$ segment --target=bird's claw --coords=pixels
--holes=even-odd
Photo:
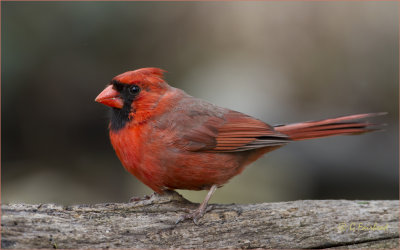
[[[143,196],[145,197],[131,197],[129,201],[130,202],[136,202],[138,201],[147,200],[151,198],[151,196],[147,195]]]
[[[207,212],[213,208],[210,206],[209,206],[205,209],[200,207],[194,210],[186,209],[184,210],[187,212],[186,214],[179,217],[175,224],[177,224],[183,221],[188,219],[192,219],[195,225],[198,225],[199,219],[201,219],[204,215]]]
[[[197,210],[192,210],[188,213],[179,217],[175,224],[177,224],[183,221],[188,219],[192,219],[194,223],[194,224],[198,225],[198,220],[204,215],[205,211],[201,211],[200,209],[195,209]]]

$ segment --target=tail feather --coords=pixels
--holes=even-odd
[[[388,114],[385,112],[381,112],[379,113],[370,113],[344,116],[336,118],[317,121],[311,121],[292,124],[286,125],[276,126],[275,129],[277,131],[287,135],[293,140],[302,140],[330,136],[344,134],[344,135],[359,134],[379,130],[379,125],[367,122],[360,122],[354,120],[358,120],[376,116]]]

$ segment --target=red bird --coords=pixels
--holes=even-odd
[[[264,154],[283,146],[292,141],[344,134],[358,134],[376,130],[371,123],[354,121],[384,113],[377,113],[359,114],[318,121],[313,121],[273,127],[253,117],[228,109],[219,107],[202,100],[194,98],[181,90],[170,86],[163,80],[163,70],[156,68],[143,68],[133,71],[126,72],[113,78],[110,84],[97,96],[96,101],[112,108],[111,119],[109,126],[110,139],[117,155],[125,169],[135,176],[145,184],[158,193],[162,193],[167,190],[181,189],[196,190],[209,190],[205,199],[197,209],[185,215],[178,220],[191,219],[195,222],[204,215],[208,201],[217,188],[228,182],[233,177],[241,173],[247,165],[256,160]]]

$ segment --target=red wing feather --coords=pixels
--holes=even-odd
[[[190,147],[185,148],[191,151],[224,152],[232,152],[243,151],[266,147],[282,145],[289,142],[288,136],[287,136],[276,131],[270,126],[259,120],[235,111],[230,111],[222,117],[224,118],[212,117],[205,122],[189,134],[185,136],[185,140],[188,140]]]

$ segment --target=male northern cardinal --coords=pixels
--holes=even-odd
[[[292,141],[316,138],[342,134],[358,134],[376,130],[371,123],[353,121],[359,119],[384,114],[380,113],[359,114],[330,119],[277,126],[273,127],[253,117],[228,109],[219,107],[202,100],[194,98],[181,90],[170,86],[163,80],[163,70],[156,68],[144,68],[133,71],[129,71],[114,77],[109,85],[97,96],[96,101],[112,108],[111,119],[109,126],[110,139],[118,157],[127,171],[131,173],[157,193],[162,193],[167,190],[181,189],[198,190],[209,190],[208,194],[198,209],[181,217],[177,222],[190,218],[195,222],[204,215],[208,201],[217,188],[221,186],[234,176],[242,172],[245,167],[266,153],[283,146]]]

